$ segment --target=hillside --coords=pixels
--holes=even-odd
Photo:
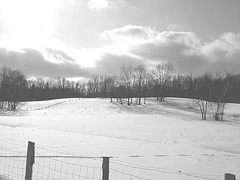
[[[228,104],[226,111],[226,120],[222,122],[217,122],[211,119],[205,121],[201,120],[201,116],[189,106],[190,100],[186,99],[172,98],[167,98],[165,102],[157,103],[155,99],[147,99],[146,104],[127,106],[126,102],[122,105],[116,102],[110,103],[108,99],[97,99],[64,99],[36,102],[30,102],[22,103],[18,112],[12,113],[2,112],[0,118],[0,147],[15,148],[15,144],[26,145],[28,140],[35,142],[37,147],[42,147],[44,153],[50,154],[63,152],[67,152],[74,155],[97,156],[112,156],[114,161],[122,161],[126,163],[157,168],[161,170],[166,169],[171,170],[166,172],[160,172],[144,171],[136,172],[135,169],[121,167],[117,167],[130,173],[134,172],[138,175],[152,179],[157,179],[161,176],[164,180],[177,179],[187,180],[194,179],[202,179],[194,176],[212,177],[214,179],[223,179],[224,173],[229,172],[235,174],[239,179],[240,157],[240,104]],[[191,176],[180,174],[168,173],[173,171],[190,173]],[[51,148],[52,152],[46,151]]]

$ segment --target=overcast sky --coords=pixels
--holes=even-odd
[[[142,64],[152,67],[161,62],[171,62],[176,69],[185,73],[202,74],[207,71],[218,72],[228,72],[240,73],[240,0],[0,0],[0,66],[6,66],[23,71],[28,76],[65,77],[89,77],[92,73],[111,74],[118,74],[121,64],[136,66]]]

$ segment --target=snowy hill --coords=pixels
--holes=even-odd
[[[228,104],[226,111],[226,120],[222,122],[211,120],[201,120],[201,116],[189,106],[190,100],[177,98],[166,98],[165,102],[158,103],[155,99],[151,98],[147,99],[146,104],[127,106],[127,101],[122,105],[117,102],[110,103],[108,99],[98,99],[64,99],[36,102],[32,102],[22,103],[18,112],[14,113],[2,113],[0,117],[0,147],[7,147],[14,148],[14,144],[18,144],[25,145],[29,140],[44,148],[49,148],[77,155],[98,156],[109,156],[116,157],[117,160],[144,166],[190,173],[192,176],[188,176],[183,174],[166,173],[159,171],[156,173],[139,172],[143,175],[147,175],[149,179],[180,179],[184,180],[197,179],[201,179],[192,175],[199,176],[210,177],[213,179],[223,179],[223,175],[227,172],[235,174],[239,179],[240,157],[240,104]],[[130,168],[126,169],[131,172]]]

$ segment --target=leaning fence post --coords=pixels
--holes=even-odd
[[[225,172],[225,176],[224,180],[236,180],[236,176],[234,174],[226,173]]]
[[[102,180],[109,180],[109,157],[103,157],[102,170]]]
[[[35,143],[29,141],[28,144],[27,154],[26,167],[25,180],[32,180],[32,167],[34,163],[35,154],[35,150],[34,149]]]

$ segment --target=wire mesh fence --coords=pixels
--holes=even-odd
[[[118,160],[115,158],[103,157],[99,157],[77,156],[73,154],[55,149],[49,149],[45,147],[35,147],[31,150],[34,154],[33,161],[29,161],[29,154],[30,150],[24,145],[19,145],[5,141],[13,146],[17,146],[17,148],[4,148],[0,147],[0,180],[24,180],[28,175],[29,162],[31,162],[31,175],[29,179],[38,180],[109,180],[150,180],[159,179],[163,173],[176,176],[182,176],[193,179],[200,179],[217,180],[222,179],[223,175],[211,175],[197,174],[163,168],[145,166],[122,161]],[[229,174],[225,175],[225,180],[229,178],[235,177],[235,175]]]
[[[26,157],[25,152],[12,150],[7,148],[0,148],[0,175],[3,177],[0,177],[0,179],[8,179],[10,178],[16,180],[20,180],[24,179],[25,175]]]
[[[110,168],[110,175],[109,175],[111,180],[149,180],[151,179],[141,177],[139,176],[124,172],[114,169]]]
[[[48,179],[55,180],[62,179],[75,180],[79,179],[88,180],[101,180],[102,176],[102,172],[101,165],[96,167],[92,166],[83,165],[79,163],[80,161],[81,163],[82,159],[75,159],[73,160],[79,162],[75,164],[75,163],[71,162],[73,159],[59,158],[57,159],[45,156],[38,156],[35,158],[35,162],[33,166],[33,179],[42,180]]]

